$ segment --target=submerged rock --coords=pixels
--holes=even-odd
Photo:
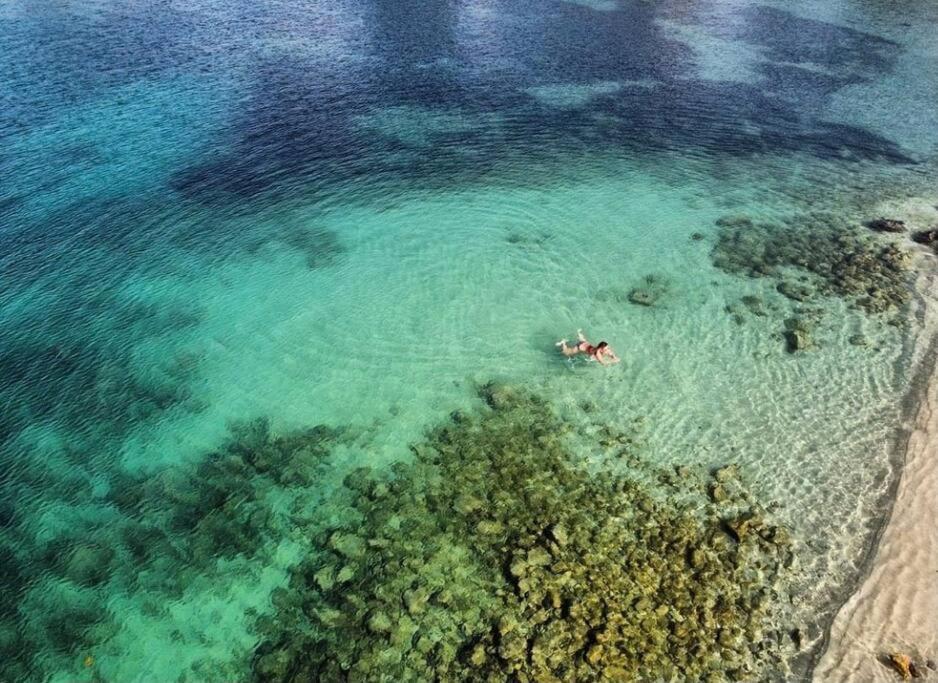
[[[785,331],[786,347],[789,353],[792,353],[810,348],[812,345],[812,341],[810,335],[807,330],[801,329],[794,329]]]
[[[801,302],[810,298],[813,292],[811,288],[805,285],[788,280],[784,280],[777,285],[777,291],[788,298],[794,300]]]
[[[644,306],[654,306],[667,292],[669,287],[666,279],[657,275],[652,274],[645,276],[642,286],[631,289],[628,295],[628,301],[634,304]]]
[[[365,540],[353,534],[337,532],[330,537],[329,542],[329,547],[343,557],[351,559],[358,559],[365,555],[366,547]]]
[[[916,232],[911,235],[911,238],[914,242],[922,244],[931,245],[938,242],[938,227],[932,227],[934,228]]]
[[[811,333],[811,328],[807,322],[800,318],[790,318],[785,321],[785,330],[784,334],[786,342],[786,347],[789,353],[792,353],[810,348],[813,344]]]
[[[326,591],[330,590],[336,581],[335,571],[335,567],[331,565],[327,565],[315,573],[314,578],[315,583],[321,590]]]
[[[752,314],[759,317],[764,317],[767,313],[765,309],[765,304],[762,298],[754,295],[744,295],[740,300],[741,302],[748,310]]]
[[[910,255],[896,244],[883,242],[868,234],[864,234],[840,217],[824,214],[796,215],[784,223],[766,222],[739,224],[734,221],[717,221],[721,228],[711,256],[714,266],[732,274],[778,279],[778,290],[790,298],[802,300],[812,295],[811,291],[791,281],[792,268],[812,276],[813,292],[821,295],[841,297],[869,313],[881,313],[904,306],[910,299]]]
[[[934,252],[938,253],[938,226],[935,226],[929,229],[913,233],[911,237],[914,242],[921,244],[930,246]]]
[[[630,291],[627,299],[632,303],[644,306],[653,306],[657,300],[657,296],[652,292],[645,289],[638,288]]]
[[[688,468],[684,478],[653,469],[648,481],[660,481],[683,494],[673,499],[630,477],[603,468],[593,472],[582,466],[564,434],[569,430],[542,399],[512,387],[490,384],[479,389],[488,407],[462,421],[445,423],[414,448],[415,460],[397,465],[380,504],[360,495],[354,499],[358,528],[325,533],[313,522],[306,534],[319,541],[293,571],[290,586],[296,599],[278,601],[276,615],[258,622],[263,642],[253,663],[256,681],[355,680],[547,681],[764,679],[776,677],[782,639],[774,629],[789,604],[783,579],[791,544],[780,543],[785,533],[766,523],[760,510],[715,507],[698,477]],[[324,590],[322,578],[349,559],[362,570],[341,590]],[[717,470],[718,486],[741,486],[736,468]],[[677,499],[696,495],[702,516]],[[721,523],[737,537],[734,544],[721,529]],[[400,534],[385,534],[392,519]],[[774,577],[772,585],[748,577]],[[382,536],[382,543],[361,542]]]
[[[900,220],[881,217],[867,222],[866,226],[872,230],[879,232],[899,233],[904,232],[906,228],[904,222]]]
[[[718,503],[724,502],[728,499],[728,495],[724,486],[718,483],[713,483],[708,490],[712,501]]]
[[[736,464],[726,465],[715,470],[713,474],[714,478],[717,482],[724,483],[735,480],[738,480],[740,473]]]
[[[716,220],[715,223],[718,227],[729,228],[750,228],[754,225],[751,217],[740,214],[732,215],[723,216]]]

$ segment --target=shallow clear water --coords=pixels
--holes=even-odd
[[[933,3],[804,3],[584,1],[566,2],[377,2],[90,4],[0,7],[0,381],[4,592],[0,644],[10,676],[40,680],[227,680],[246,676],[245,662],[257,640],[252,626],[299,553],[289,534],[264,538],[265,552],[201,563],[182,589],[164,586],[186,562],[154,552],[136,564],[126,547],[126,515],[160,516],[173,508],[129,513],[113,501],[126,478],[191,467],[223,440],[230,422],[267,415],[276,431],[311,425],[355,425],[360,432],[337,450],[316,491],[269,491],[271,505],[313,508],[356,465],[381,466],[409,456],[408,445],[455,409],[475,406],[475,384],[497,377],[543,392],[570,413],[587,398],[612,423],[642,418],[648,457],[666,464],[739,462],[764,499],[776,501],[804,544],[804,621],[822,620],[856,575],[894,473],[891,459],[920,339],[915,302],[900,312],[871,315],[836,297],[818,298],[814,349],[792,354],[785,351],[784,322],[802,305],[779,294],[773,279],[740,277],[712,266],[720,216],[733,213],[777,221],[821,209],[860,225],[883,202],[908,200],[903,216],[916,228],[938,221],[934,188],[938,141],[938,61]],[[611,342],[624,362],[608,370],[559,358],[553,343],[578,329]],[[104,573],[76,582],[67,559],[81,543],[108,548]],[[654,274],[662,295],[650,308],[628,300]],[[765,316],[738,307],[747,294],[762,298]]]

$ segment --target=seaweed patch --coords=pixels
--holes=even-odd
[[[490,383],[480,390],[487,407],[474,414],[458,413],[414,447],[414,459],[379,474],[363,468],[346,477],[344,486],[350,505],[347,524],[321,520],[306,527],[311,553],[294,568],[289,586],[274,591],[275,613],[256,622],[262,641],[252,664],[257,681],[560,680],[763,680],[781,672],[791,640],[780,630],[790,606],[788,585],[795,572],[794,544],[787,529],[772,522],[763,508],[753,504],[734,467],[721,468],[710,479],[688,467],[667,470],[642,464],[628,435],[594,448],[594,456],[616,448],[631,470],[623,474],[604,456],[591,466],[575,456],[569,428],[541,398],[508,386]]]
[[[910,254],[893,242],[880,239],[860,231],[845,219],[831,214],[818,213],[796,216],[783,223],[755,221],[745,216],[727,216],[718,220],[719,235],[711,254],[713,265],[731,274],[776,278],[778,292],[794,301],[809,301],[819,295],[840,297],[868,313],[884,313],[902,308],[910,301]]]

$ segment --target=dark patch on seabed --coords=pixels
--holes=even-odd
[[[630,477],[605,466],[593,474],[567,450],[566,426],[540,398],[508,386],[489,384],[480,389],[488,407],[474,415],[459,413],[414,448],[415,460],[379,474],[362,467],[345,478],[348,523],[316,521],[304,526],[310,556],[294,568],[290,586],[274,593],[275,613],[257,621],[264,642],[253,665],[257,681],[498,680],[774,680],[784,676],[784,658],[795,650],[784,629],[794,562],[789,531],[768,521],[764,509],[751,501],[734,467],[720,468],[709,481],[693,468],[657,469],[638,458],[634,434],[605,425],[593,454],[628,461]],[[651,485],[632,478],[639,472],[653,479]]]
[[[867,229],[838,215],[820,212],[792,216],[786,221],[755,221],[745,215],[728,215],[717,220],[718,239],[710,255],[714,266],[732,274],[771,278],[778,280],[777,289],[783,296],[798,302],[816,302],[820,296],[838,296],[869,314],[893,312],[903,309],[911,300],[912,254],[893,240],[872,236]]]
[[[657,468],[640,457],[641,440],[634,429],[598,424],[599,436],[576,435],[541,398],[506,385],[488,383],[479,390],[486,405],[473,413],[455,413],[414,447],[415,459],[386,471],[354,470],[336,492],[316,493],[336,445],[366,446],[367,432],[321,426],[274,436],[265,419],[237,425],[226,443],[191,467],[177,467],[139,478],[110,470],[101,521],[79,523],[49,541],[35,536],[19,511],[5,505],[0,547],[5,590],[0,598],[0,670],[9,681],[45,677],[49,666],[69,668],[80,655],[113,636],[117,627],[103,605],[109,592],[144,590],[154,597],[147,609],[158,613],[200,575],[212,576],[217,558],[264,558],[287,535],[302,545],[304,556],[292,571],[292,580],[273,595],[274,613],[256,619],[260,644],[252,663],[256,680],[497,680],[546,676],[569,681],[622,679],[767,680],[781,678],[795,646],[786,630],[791,591],[798,579],[795,541],[748,492],[736,468],[728,465],[708,475],[699,467]],[[210,673],[244,681],[249,663],[242,660]],[[593,466],[572,453],[571,438],[589,438]],[[270,502],[276,488],[300,502],[288,511]],[[328,494],[330,514],[309,516]]]
[[[289,531],[264,499],[273,488],[301,487],[309,492],[322,474],[322,462],[333,445],[347,438],[342,432],[321,426],[273,437],[265,420],[258,420],[234,426],[229,440],[216,451],[203,455],[197,465],[168,468],[151,475],[130,476],[114,466],[98,471],[98,476],[106,475],[108,492],[95,500],[96,515],[75,520],[51,539],[34,532],[30,513],[11,501],[31,501],[29,486],[75,486],[58,472],[54,481],[40,462],[21,463],[17,484],[4,489],[0,535],[0,567],[5,588],[0,594],[0,679],[12,681],[43,680],[57,669],[67,670],[81,656],[116,633],[117,626],[107,608],[108,595],[143,590],[155,596],[146,608],[157,613],[173,600],[179,598],[197,575],[211,574],[218,558],[253,557],[265,541],[284,538]],[[88,492],[82,490],[84,507],[88,510]]]
[[[367,52],[369,59],[342,63],[340,71],[314,65],[297,56],[256,59],[248,104],[227,134],[236,141],[230,152],[176,174],[174,188],[203,201],[223,200],[228,193],[251,198],[268,191],[289,193],[292,188],[333,187],[367,175],[381,181],[434,187],[471,182],[514,160],[548,159],[573,151],[617,149],[628,155],[661,150],[702,151],[711,157],[803,153],[824,159],[877,160],[896,165],[913,161],[896,143],[859,127],[825,122],[814,115],[839,88],[888,74],[901,47],[880,37],[768,8],[748,8],[722,23],[711,23],[708,12],[690,13],[666,3],[629,3],[616,12],[602,13],[563,4],[534,12],[528,5],[511,4],[491,22],[480,20],[479,31],[491,31],[493,42],[505,37],[504,53],[476,52],[462,43],[448,5],[379,2],[367,18],[372,32],[352,46]],[[700,27],[760,50],[767,58],[754,66],[761,80],[752,84],[694,79],[694,54],[687,45],[668,36],[659,19]],[[498,113],[504,123],[485,122],[475,130],[428,132],[432,152],[361,127],[357,118],[381,108],[410,107],[474,118]],[[568,84],[645,80],[651,87],[627,87],[572,111],[540,104],[524,91],[533,85]],[[777,93],[798,93],[795,100]]]

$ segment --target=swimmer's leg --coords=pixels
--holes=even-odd
[[[577,355],[580,351],[579,347],[571,347],[567,345],[567,339],[563,339],[556,343],[556,344],[560,349],[565,356],[570,357]]]

